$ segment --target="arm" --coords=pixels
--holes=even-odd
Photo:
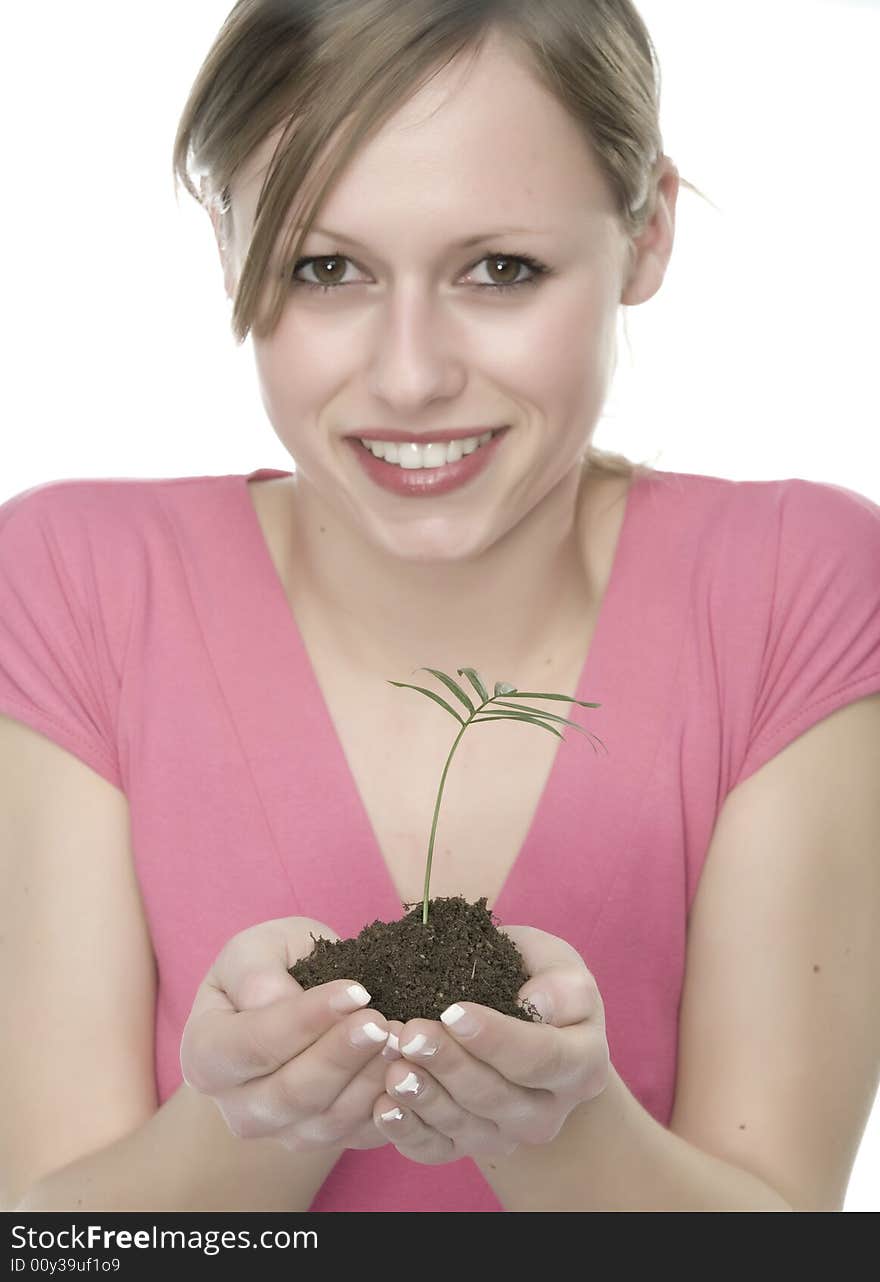
[[[0,715],[0,972],[0,1027],[13,1030],[0,1063],[0,1208],[24,1210],[81,1209],[305,1209],[342,1151],[294,1153],[271,1139],[242,1140],[232,1134],[215,1104],[185,1085],[157,1108],[153,1063],[155,972],[151,943],[133,868],[127,802],[123,794],[76,757],[22,723]]]
[[[213,1101],[183,1083],[146,1122],[112,1144],[80,1158],[39,1180],[13,1209],[24,1212],[65,1210],[178,1211],[305,1211],[340,1156],[340,1149],[292,1153],[273,1140],[245,1140],[234,1137]]]
[[[522,1145],[511,1157],[473,1158],[507,1211],[711,1211],[715,1210],[784,1211],[795,1209],[763,1181],[747,1171],[700,1150],[658,1123],[631,1093],[611,1065],[607,1086],[601,1095],[573,1110],[555,1141],[539,1146]]]
[[[689,923],[688,962],[681,1008],[676,1100],[668,1131],[641,1107],[612,1068],[605,1092],[573,1111],[555,1140],[543,1146],[522,1146],[510,1156],[474,1159],[507,1210],[840,1210],[877,1085],[880,1062],[880,841],[880,693],[845,706],[810,728],[730,793],[717,823]]]

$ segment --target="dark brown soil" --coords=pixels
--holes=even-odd
[[[439,1019],[441,1013],[454,1001],[471,1001],[527,1021],[539,1020],[538,1011],[528,1003],[520,1006],[515,997],[529,977],[518,949],[510,938],[499,931],[484,896],[473,905],[460,896],[429,900],[427,925],[423,923],[422,901],[402,918],[389,923],[377,920],[363,929],[357,937],[331,942],[319,937],[311,954],[295,963],[288,971],[305,989],[342,978],[360,982],[371,995],[370,1005],[387,1019],[405,1022],[415,1018]]]

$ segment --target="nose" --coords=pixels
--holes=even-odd
[[[443,314],[443,301],[428,296],[427,292],[414,285],[406,289],[402,287],[389,297],[386,305],[377,307],[374,319],[375,331],[371,336],[369,380],[369,390],[377,400],[382,400],[402,418],[435,400],[456,397],[466,381],[466,366],[463,344],[456,340],[454,318]]]

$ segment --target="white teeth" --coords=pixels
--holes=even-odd
[[[404,443],[361,440],[361,444],[366,447],[378,458],[406,469],[437,468],[459,460],[463,456],[473,452],[492,438],[494,432],[490,430],[480,436],[444,443],[433,442],[423,446],[414,443]]]

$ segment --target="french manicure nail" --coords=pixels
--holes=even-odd
[[[348,1013],[368,1005],[372,997],[361,984],[353,984],[329,999],[330,1008],[340,1012]]]
[[[479,1024],[475,1017],[457,1004],[451,1004],[440,1016],[442,1022],[449,1027],[458,1035],[467,1037],[476,1033],[479,1029]]]
[[[388,1031],[382,1029],[371,1020],[365,1024],[356,1026],[350,1033],[350,1039],[353,1045],[359,1048],[370,1046],[375,1047],[386,1041],[389,1035]]]
[[[395,1093],[404,1094],[410,1094],[414,1095],[418,1093],[421,1087],[421,1082],[415,1073],[409,1072],[406,1078],[394,1087]]]
[[[409,1055],[431,1056],[435,1054],[439,1048],[435,1043],[429,1041],[427,1037],[423,1034],[418,1034],[405,1045],[401,1049],[402,1053]]]

